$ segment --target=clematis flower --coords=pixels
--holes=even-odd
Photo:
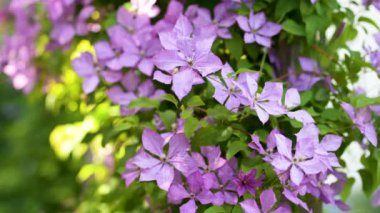
[[[261,192],[260,197],[260,208],[257,203],[254,199],[247,199],[240,203],[240,205],[244,211],[246,213],[256,213],[263,212],[261,213],[277,212],[276,210],[272,210],[277,202],[277,199],[275,194],[272,189],[268,189]]]
[[[320,165],[325,167],[324,170],[325,171],[328,169],[333,171],[333,167],[340,167],[339,161],[334,152],[338,150],[342,143],[342,137],[336,135],[328,134],[327,135],[323,137],[321,143],[319,144],[320,143],[315,144],[316,149],[314,157],[314,159],[319,160],[321,164]]]
[[[143,38],[145,40],[152,38],[151,31],[152,33],[152,26],[151,26],[149,17],[145,15],[139,15],[129,11],[123,6],[120,6],[118,10],[116,16],[117,14],[117,19],[118,25],[115,25],[123,28],[129,36],[135,39]]]
[[[280,134],[275,135],[276,140],[277,148],[279,155],[276,155],[271,163],[281,173],[290,172],[290,178],[292,182],[298,186],[300,185],[306,175],[311,175],[320,173],[323,169],[319,161],[313,158],[315,154],[315,140],[318,141],[318,131],[316,134],[314,129],[314,125],[310,124],[303,127],[297,135],[297,142],[295,152],[293,156],[292,147],[292,141],[284,136]]]
[[[380,205],[380,188],[376,190],[372,197],[371,203],[373,207],[379,207]]]
[[[235,176],[236,172],[237,163],[236,159],[233,158],[222,166],[222,167],[218,169],[216,173],[218,181],[218,185],[216,187],[212,187],[212,189],[218,190],[214,195],[213,205],[223,205],[224,203],[228,204],[233,205],[237,204],[238,200],[238,196],[236,192],[236,186],[233,182],[233,177]]]
[[[300,65],[303,71],[299,76],[296,76],[293,69],[291,68],[290,67],[289,80],[291,83],[292,87],[296,88],[299,91],[303,91],[311,89],[313,85],[322,80],[321,74],[321,70],[318,64],[315,60],[309,58],[303,57],[299,57],[299,59]]]
[[[184,134],[178,134],[172,137],[168,144],[165,145],[164,140],[159,134],[149,129],[144,129],[142,137],[143,151],[136,155],[134,159],[134,164],[141,168],[140,181],[157,181],[158,186],[163,190],[168,191],[174,179],[174,171],[177,170],[186,176],[196,171],[195,170],[194,162],[187,152],[190,146],[189,142]],[[168,152],[164,151],[164,146],[169,146],[168,147]]]
[[[123,180],[124,179],[126,186],[127,187],[131,185],[137,178],[139,178],[141,171],[141,169],[134,163],[134,159],[133,158],[129,160],[128,160],[125,166],[125,171],[122,175]],[[141,149],[140,151],[142,151]]]
[[[100,79],[98,75],[98,69],[95,64],[92,54],[88,52],[84,52],[77,58],[72,61],[72,66],[73,68],[80,77],[84,78],[84,80],[82,85],[83,91],[87,94],[94,92],[100,82]]]
[[[377,9],[380,11],[380,1],[378,0],[362,0],[362,4],[366,6],[368,6],[372,5]]]
[[[305,110],[303,110],[291,111],[291,109],[296,107],[300,105],[300,96],[297,90],[298,89],[292,88],[290,89],[288,89],[285,96],[285,101],[284,105],[286,108],[286,113],[289,118],[294,119],[305,124],[310,123],[314,123],[314,120],[309,113]]]
[[[227,161],[223,158],[221,156],[221,152],[220,147],[212,146],[205,146],[201,147],[201,153],[194,152],[192,153],[192,157],[194,160],[197,166],[200,170],[202,174],[202,176],[204,180],[204,185],[206,189],[215,188],[219,187],[219,183],[217,178],[216,175],[217,170],[219,169],[226,164]]]
[[[151,76],[153,72],[154,66],[152,59],[154,55],[160,51],[161,50],[161,46],[159,40],[157,39],[152,38],[148,40],[143,39],[145,38],[141,38],[139,39],[125,39],[125,45],[129,48],[125,48],[124,52],[124,56],[127,57],[123,60],[133,59],[133,61],[136,61],[136,64],[128,64],[129,67],[135,67],[135,66],[144,74],[148,76]]]
[[[252,10],[248,17],[242,16],[238,16],[236,19],[239,26],[245,33],[244,38],[245,43],[257,43],[265,47],[271,47],[272,42],[271,38],[279,33],[282,29],[281,25],[271,22],[267,21],[264,13],[262,12],[255,14]]]
[[[189,17],[193,16],[192,21],[194,25],[204,27],[208,32],[203,33],[215,34],[221,38],[228,39],[232,38],[231,32],[230,34],[229,29],[235,22],[235,15],[227,10],[231,9],[230,8],[230,3],[222,2],[215,6],[214,11],[214,16],[212,19],[210,12],[207,10],[201,9],[198,7],[192,7],[193,9],[192,13],[197,13],[197,15],[189,14],[190,6],[185,16]]]
[[[353,122],[363,135],[375,146],[377,146],[377,134],[376,129],[372,121],[372,119],[371,110],[367,107],[356,109],[353,108],[350,104],[343,102],[342,101],[341,106],[348,115],[352,120]]]
[[[255,169],[251,169],[246,175],[244,172],[240,171],[237,176],[234,180],[234,182],[237,188],[237,192],[239,196],[241,196],[248,192],[254,196],[256,192],[256,189],[262,185],[262,183],[261,179],[256,179],[256,171]]]
[[[154,79],[167,84],[172,83],[172,89],[180,100],[189,93],[193,85],[196,84],[201,83],[200,76],[204,77],[221,69],[222,65],[220,59],[211,52],[211,47],[213,40],[209,38],[190,38],[189,36],[194,32],[194,28],[187,18],[181,15],[171,33],[160,33],[160,40],[164,50],[155,55],[153,59],[155,64],[158,68],[166,73],[159,71],[155,74]]]
[[[270,115],[281,115],[285,113],[285,108],[281,104],[280,105],[283,91],[282,84],[283,83],[266,82],[261,94],[257,93],[258,86],[256,81],[250,76],[246,76],[247,80],[247,86],[239,85],[239,86],[242,91],[244,98],[245,96],[245,101],[243,101],[243,105],[250,106],[251,109],[255,110],[261,122],[264,124],[268,121]]]
[[[153,82],[149,79],[141,83],[140,78],[135,71],[131,70],[121,79],[121,84],[123,87],[117,85],[113,86],[109,89],[108,88],[107,94],[111,101],[115,104],[121,105],[121,114],[124,116],[132,115],[140,111],[147,110],[140,108],[129,109],[128,106],[130,102],[140,97],[145,97],[153,99],[158,98],[166,93],[162,90],[158,90],[154,87]]]
[[[298,190],[292,191],[291,190],[284,188],[286,189],[284,189],[282,194],[283,194],[285,198],[294,204],[300,206],[306,210],[307,211],[309,211],[309,208],[307,204],[299,198],[298,197],[296,191]]]
[[[172,136],[176,135],[174,134],[184,133],[184,129],[185,121],[184,119],[177,119],[177,121],[176,122],[172,124],[172,128],[170,132],[168,132],[161,134],[164,139],[165,137],[165,142],[168,142]]]
[[[124,51],[128,50],[130,42],[128,42],[131,38],[124,29],[120,26],[116,25],[107,29],[107,33],[110,39],[110,42],[104,41],[97,42],[94,46],[96,54],[98,59],[106,64],[110,69],[115,70],[120,70],[124,67],[132,67],[136,65],[139,59],[139,56],[125,53],[127,52]]]
[[[235,78],[231,75],[234,73],[230,65],[228,63],[223,66],[221,72],[224,83],[216,76],[209,76],[208,79],[212,84],[214,86],[215,90],[213,97],[221,104],[225,105],[227,109],[232,110],[230,111],[237,112],[238,108],[242,103],[241,102],[244,98],[241,89],[237,85],[236,81],[241,84],[245,84],[246,78],[245,80],[246,75],[251,75],[256,81],[260,75],[256,72],[248,73],[239,75],[239,78],[235,80]]]
[[[165,15],[162,19],[158,21],[154,27],[154,32],[158,32],[158,33],[162,32],[171,31],[176,23],[176,22],[181,14],[183,13],[183,4],[179,2],[176,0],[171,0],[169,4]]]
[[[278,129],[273,129],[267,137],[266,140],[266,149],[264,149],[260,142],[259,138],[257,135],[253,135],[251,136],[252,140],[252,142],[248,144],[249,147],[254,150],[258,152],[259,154],[264,156],[263,160],[264,159],[267,162],[271,162],[273,159],[275,152],[276,144],[276,140],[275,135],[280,133]]]
[[[168,194],[168,199],[170,203],[179,204],[185,199],[190,199],[180,207],[180,213],[196,213],[197,207],[196,202],[199,201],[203,205],[210,204],[214,197],[213,193],[203,187],[203,180],[202,176],[200,172],[196,171],[187,177],[187,181],[188,189],[186,189],[183,185],[179,184],[173,184],[170,188]]]

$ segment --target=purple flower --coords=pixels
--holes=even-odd
[[[245,213],[256,213],[263,212],[261,213],[277,212],[274,210],[272,210],[275,205],[277,201],[276,195],[275,194],[272,189],[268,189],[261,192],[260,197],[260,208],[254,199],[247,199],[240,203],[240,205],[243,209]]]
[[[290,111],[291,109],[296,107],[300,105],[300,96],[297,90],[298,89],[292,88],[290,89],[288,89],[285,96],[285,102],[284,104],[286,108],[287,112],[288,113],[286,113],[288,117],[296,120],[303,123],[304,124],[310,123],[314,123],[314,120],[309,113],[305,110]]]
[[[141,168],[140,181],[151,181],[155,180],[160,188],[166,191],[168,191],[174,179],[174,173],[175,169],[186,175],[193,173],[195,169],[194,162],[187,152],[190,147],[189,141],[187,139],[184,134],[178,134],[172,137],[168,144],[168,152],[163,151],[165,146],[164,140],[159,134],[149,129],[144,129],[142,137],[143,150],[134,157],[134,164]]]
[[[85,93],[88,94],[94,92],[100,82],[100,77],[99,79],[98,73],[92,54],[88,52],[84,52],[77,58],[72,61],[72,66],[75,71],[80,77],[84,78],[83,82],[82,87]]]
[[[344,110],[349,116],[360,131],[374,146],[377,146],[377,134],[376,129],[373,123],[372,118],[371,110],[367,107],[356,109],[353,108],[350,104],[343,102],[342,101],[341,106]]]
[[[204,77],[221,69],[222,65],[220,59],[211,52],[211,46],[213,42],[213,39],[200,37],[190,37],[194,31],[194,29],[192,25],[186,17],[180,16],[172,32],[164,33],[160,33],[160,40],[164,50],[155,55],[154,59],[155,65],[166,73],[159,71],[155,74],[154,79],[167,84],[172,83],[172,89],[180,100],[189,93],[192,87],[192,85],[200,83],[200,75]]]
[[[120,70],[124,67],[131,67],[135,66],[139,59],[139,56],[135,55],[128,54],[124,51],[127,51],[129,47],[129,44],[134,41],[129,41],[132,39],[127,33],[121,26],[116,25],[107,29],[107,33],[110,38],[110,43],[103,41],[96,43],[94,46],[98,60],[104,62],[110,69],[115,70]]]
[[[378,188],[374,194],[373,194],[372,198],[372,202],[371,202],[373,207],[379,207],[380,205],[380,187],[379,190]]]
[[[303,91],[311,89],[314,84],[322,80],[320,67],[316,61],[312,59],[304,57],[299,57],[299,61],[303,72],[298,76],[295,75],[294,70],[290,67],[289,80],[294,88],[298,89],[299,91]]]
[[[200,170],[204,179],[204,184],[207,189],[213,188],[217,188],[219,187],[219,183],[215,173],[216,173],[218,169],[225,165],[227,161],[223,158],[221,156],[221,152],[219,147],[209,146],[205,146],[201,147],[201,153],[194,152],[192,153],[192,157],[194,160],[197,166]]]
[[[250,75],[255,79],[259,79],[259,74],[256,72],[248,73],[240,75],[236,82],[233,74],[234,72],[229,64],[225,64],[222,69],[221,72],[224,83],[216,76],[209,76],[208,79],[214,86],[215,90],[213,97],[221,104],[225,105],[227,109],[232,110],[230,111],[236,112],[241,104],[241,100],[245,100],[244,99],[241,89],[237,86],[237,82],[241,84],[244,84],[246,80],[243,76]]]
[[[164,94],[164,90],[157,90],[150,79],[146,80],[143,82],[140,81],[140,77],[137,75],[135,71],[131,70],[121,79],[121,83],[124,88],[116,85],[111,87],[107,92],[108,96],[114,104],[121,105],[121,114],[124,116],[132,115],[144,109],[139,108],[129,109],[128,106],[130,102],[140,97],[145,97],[149,98],[154,99],[158,98]]]
[[[267,137],[266,140],[266,149],[264,149],[259,140],[259,137],[255,135],[252,135],[252,142],[248,144],[248,146],[259,153],[259,154],[264,156],[263,160],[264,159],[267,162],[271,162],[274,156],[273,155],[275,151],[276,145],[276,140],[275,135],[280,133],[278,129],[273,129]]]
[[[277,148],[279,155],[276,155],[271,163],[280,173],[286,173],[290,172],[290,178],[292,182],[297,185],[300,185],[306,175],[311,175],[320,173],[323,169],[319,161],[313,158],[315,153],[315,144],[318,143],[318,130],[313,124],[305,125],[297,135],[297,142],[295,150],[295,154],[293,154],[292,149],[292,141],[284,136],[280,134],[275,135],[276,140]]]
[[[314,157],[314,159],[319,160],[321,164],[320,165],[325,167],[324,170],[325,172],[327,169],[332,170],[334,169],[331,167],[340,167],[339,161],[334,152],[338,150],[341,145],[342,141],[342,137],[336,135],[328,134],[327,135],[323,137],[321,143],[319,144],[320,143],[315,144],[316,149]]]
[[[309,211],[309,209],[306,203],[297,197],[297,191],[295,190],[296,191],[292,191],[290,190],[285,188],[283,192],[284,197],[294,204],[300,206],[306,210],[307,211]]]
[[[237,176],[234,180],[234,182],[236,186],[238,195],[241,196],[248,192],[254,196],[257,188],[261,186],[262,185],[262,181],[260,179],[256,179],[256,171],[255,169],[251,169],[247,174],[241,171],[239,172]]]
[[[362,0],[362,4],[366,6],[370,6],[371,4],[380,11],[380,1],[378,0]]]
[[[282,29],[281,25],[271,22],[267,21],[264,13],[262,12],[255,14],[252,10],[248,17],[242,16],[238,16],[236,19],[240,28],[245,31],[244,38],[245,43],[254,43],[256,42],[261,45],[269,48],[271,45],[271,38],[279,33]]]
[[[196,213],[197,208],[196,201],[199,201],[203,205],[211,203],[214,197],[213,193],[203,187],[203,180],[202,176],[200,172],[197,171],[187,176],[187,180],[188,190],[183,185],[179,184],[173,184],[170,188],[168,194],[168,199],[170,203],[179,204],[185,199],[190,199],[180,207],[180,213]]]
[[[218,184],[216,187],[212,187],[212,189],[214,189],[218,190],[215,194],[213,202],[214,205],[223,205],[224,203],[228,204],[233,205],[237,204],[238,200],[238,196],[236,193],[236,186],[233,182],[233,179],[235,176],[236,171],[237,163],[236,159],[231,159],[230,161],[224,164],[221,168],[217,170],[216,174],[217,176]]]
[[[242,104],[250,107],[251,109],[255,110],[261,122],[264,124],[268,121],[270,115],[281,115],[285,113],[285,108],[281,104],[281,100],[283,91],[283,87],[282,83],[266,82],[262,92],[259,95],[257,92],[258,88],[258,84],[251,76],[247,75],[246,78],[247,86],[239,85],[239,86],[242,91],[245,98]]]
[[[158,39],[150,38],[152,39],[146,40],[140,39],[137,41],[134,39],[125,39],[126,44],[125,45],[129,48],[125,48],[124,52],[124,56],[127,57],[123,60],[133,59],[133,61],[136,61],[136,64],[128,64],[128,66],[135,67],[135,66],[143,73],[148,76],[151,76],[153,72],[154,66],[152,59],[154,55],[160,51],[161,47],[160,43]],[[137,62],[136,60],[137,57]]]
[[[124,180],[127,187],[131,185],[133,181],[134,181],[140,176],[141,170],[134,162],[134,158],[133,158],[129,160],[128,160],[125,166],[125,171],[122,175],[122,177]],[[140,150],[141,153],[144,150]],[[139,152],[137,155],[140,154]]]
[[[169,4],[165,15],[164,18],[158,21],[155,26],[155,31],[159,32],[163,32],[172,30],[172,29],[176,23],[176,22],[180,16],[183,12],[183,7],[182,3],[181,3],[176,0],[171,0]]]
[[[147,39],[151,38],[152,26],[151,26],[149,17],[145,15],[138,15],[128,11],[124,6],[122,6],[118,9],[117,14],[117,21],[119,25],[116,26],[120,26],[124,28],[128,35],[135,39]]]

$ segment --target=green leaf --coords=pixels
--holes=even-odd
[[[192,142],[192,145],[196,147],[211,145],[215,145],[230,138],[231,134],[232,134],[232,130],[229,130],[229,128],[218,128],[214,126],[207,126],[199,129],[195,132]]]
[[[244,43],[242,38],[241,38],[240,34],[235,31],[232,31],[232,39],[225,40],[225,44],[231,55],[231,57],[237,60],[239,60],[241,56],[242,56]]]
[[[321,118],[325,119],[326,120],[337,121],[345,117],[345,115],[341,109],[329,108],[331,109],[325,109],[321,114]]]
[[[372,19],[364,16],[362,16],[357,20],[360,22],[368,23],[369,24],[373,26],[378,30],[380,30],[380,28],[378,24]]]
[[[348,178],[340,195],[341,195],[342,200],[345,201],[347,200],[351,193],[352,188],[355,182],[355,178],[351,178],[353,177],[349,178]]]
[[[303,92],[300,94],[301,98],[301,104],[299,105],[303,106],[310,102],[312,100],[313,96],[313,93],[310,89],[309,91]]]
[[[158,100],[150,99],[146,97],[141,97],[137,99],[132,101],[131,102],[128,106],[130,108],[158,108],[160,104],[160,101]]]
[[[374,187],[374,179],[372,174],[369,170],[363,169],[359,170],[359,171],[362,181],[362,187],[365,194],[369,197],[370,197],[373,191]]]
[[[177,116],[176,112],[175,112],[171,110],[165,110],[167,111],[159,112],[159,115],[161,119],[165,125],[165,126],[167,129],[171,129],[173,123],[174,124],[176,122]]]
[[[353,106],[353,107],[358,108],[367,107],[365,106],[371,105],[375,105],[380,104],[380,97],[374,98],[370,98],[362,95],[360,96],[351,96],[351,102]]]
[[[223,206],[213,206],[209,207],[206,211],[205,209],[204,213],[226,213],[225,208],[224,210]]]
[[[207,110],[207,114],[212,117],[218,120],[225,120],[232,121],[237,119],[237,115],[234,114],[225,107],[220,105],[216,105],[214,108],[210,108]]]
[[[230,159],[239,152],[242,151],[247,155],[249,155],[249,151],[246,142],[242,141],[230,141],[227,146],[228,147],[226,155],[227,155],[227,159]]]
[[[193,107],[204,106],[205,104],[201,98],[200,96],[189,96],[189,98],[186,98],[184,101],[185,105],[189,107]]]
[[[305,36],[305,26],[294,21],[295,20],[287,19],[286,21],[282,23],[283,30],[291,34],[299,36]]]
[[[189,118],[185,119],[184,129],[185,135],[189,138],[193,135],[194,131],[198,128],[199,124],[199,120],[197,118],[193,117],[187,117]]]
[[[164,100],[168,101],[172,103],[177,107],[178,107],[178,101],[174,95],[170,94],[166,94],[164,95],[159,98],[160,100]]]
[[[299,1],[297,0],[290,0],[292,1],[286,0],[279,0],[276,5],[275,12],[275,19],[280,20],[289,12],[297,8],[299,4]]]

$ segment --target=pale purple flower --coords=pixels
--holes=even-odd
[[[136,67],[143,73],[148,76],[151,76],[153,72],[154,66],[152,59],[154,55],[158,53],[161,49],[161,46],[159,40],[155,38],[152,38],[148,40],[142,38],[140,39],[125,39],[125,43],[126,47],[124,50],[124,56],[125,56],[124,60],[132,59],[137,63],[135,64],[128,64],[128,66],[135,67]],[[138,60],[136,61],[136,57]]]
[[[163,19],[159,20],[154,27],[154,30],[159,33],[160,32],[171,31],[179,17],[183,12],[183,4],[179,2],[176,0],[171,0],[169,4],[165,15]]]
[[[278,129],[273,129],[267,137],[266,140],[266,150],[261,144],[259,138],[257,135],[253,135],[251,136],[252,140],[252,142],[248,144],[249,147],[259,153],[259,154],[264,156],[263,160],[264,160],[267,162],[271,162],[274,156],[275,152],[276,144],[276,140],[275,135],[280,133]]]
[[[136,65],[139,60],[139,56],[137,55],[128,54],[124,51],[127,51],[129,47],[129,44],[134,41],[129,41],[132,39],[128,34],[121,26],[116,25],[107,29],[107,33],[110,38],[110,42],[104,41],[97,42],[94,46],[98,60],[104,62],[110,69],[115,70],[120,70],[124,67],[132,67]]]
[[[303,123],[304,124],[310,123],[314,123],[314,120],[309,113],[305,110],[301,110],[291,111],[291,109],[292,109],[299,106],[301,101],[300,98],[300,96],[296,88],[291,88],[287,90],[285,97],[285,101],[284,105],[286,108],[286,113],[288,117],[296,120]]]
[[[121,105],[121,114],[124,116],[132,115],[142,110],[147,110],[139,108],[129,109],[128,106],[130,102],[140,97],[145,97],[153,99],[156,99],[163,95],[165,91],[156,89],[153,83],[150,79],[144,80],[146,81],[141,82],[140,78],[135,71],[131,70],[121,79],[121,84],[123,87],[117,85],[113,86],[109,89],[108,88],[107,94],[111,101],[115,104]]]
[[[378,0],[362,0],[362,4],[366,6],[368,6],[372,5],[380,11],[380,1]]]
[[[137,178],[139,178],[141,171],[141,170],[134,162],[134,158],[128,160],[125,166],[125,171],[122,175],[123,180],[124,179],[126,186],[127,187],[131,185]],[[138,152],[137,156],[139,154]],[[142,151],[141,149],[140,152]]]
[[[219,184],[218,180],[215,173],[216,173],[218,169],[225,165],[227,161],[223,158],[221,156],[221,152],[220,147],[212,146],[205,146],[201,147],[201,153],[194,152],[192,153],[192,157],[194,160],[197,166],[202,173],[202,175],[204,179],[204,184],[205,188],[209,189],[212,188],[218,188]]]
[[[210,204],[214,197],[213,193],[207,189],[202,185],[204,185],[202,176],[200,172],[197,171],[187,176],[187,186],[188,184],[187,190],[182,184],[173,184],[170,188],[168,194],[168,199],[170,203],[179,204],[185,199],[190,199],[180,207],[180,213],[196,213],[197,207],[196,202],[198,201],[203,205]]]
[[[79,57],[74,59],[71,63],[74,70],[80,77],[84,78],[83,82],[82,87],[85,93],[88,94],[94,92],[100,82],[100,79],[98,75],[98,71],[93,58],[92,54],[88,52],[83,52]]]
[[[299,198],[298,198],[296,189],[295,191],[291,191],[291,190],[285,188],[282,194],[283,194],[285,198],[294,204],[300,206],[306,210],[307,211],[309,211],[309,208],[307,204]]]
[[[376,190],[372,197],[372,202],[371,202],[373,207],[379,207],[380,205],[380,188]]]
[[[237,163],[236,159],[233,158],[222,166],[222,167],[218,169],[216,173],[218,181],[218,185],[216,187],[212,187],[212,189],[214,189],[218,190],[214,195],[213,205],[223,205],[224,203],[228,204],[233,205],[237,204],[238,200],[238,196],[236,192],[236,186],[233,182],[233,178],[235,177],[236,171]]]
[[[314,159],[319,160],[321,164],[319,164],[325,166],[324,171],[328,169],[333,171],[333,167],[340,167],[339,161],[334,152],[338,150],[342,143],[342,137],[336,135],[328,134],[322,138],[321,143],[314,144],[316,148],[315,152]]]
[[[271,47],[272,42],[271,38],[279,33],[282,29],[281,25],[271,22],[267,21],[264,13],[262,12],[255,14],[252,10],[248,17],[242,16],[238,16],[236,19],[239,26],[245,33],[244,38],[245,43],[257,43],[265,47]]]
[[[348,115],[352,120],[353,122],[360,131],[368,140],[371,143],[375,146],[377,146],[377,134],[376,129],[373,123],[372,117],[371,110],[367,107],[356,109],[348,103],[343,102],[342,101],[341,106]]]
[[[277,202],[277,199],[275,194],[272,189],[269,189],[262,191],[260,195],[260,207],[254,199],[247,199],[240,203],[240,207],[241,206],[245,213],[259,213],[259,212],[263,213],[276,212],[273,208]]]
[[[141,168],[140,181],[157,181],[158,186],[163,190],[168,191],[174,179],[174,173],[175,169],[179,171],[184,175],[188,175],[194,172],[196,168],[192,159],[187,152],[190,147],[190,143],[189,142],[184,134],[178,134],[172,137],[168,144],[166,146],[163,139],[159,134],[149,129],[144,129],[142,137],[142,142],[144,150],[136,155],[134,158],[134,164]],[[168,146],[167,152],[163,147]]]
[[[251,109],[255,110],[261,122],[264,124],[268,121],[270,115],[281,115],[285,113],[285,108],[281,104],[281,100],[283,92],[283,87],[282,83],[268,82],[265,83],[263,90],[260,94],[257,93],[258,85],[256,81],[248,74],[246,77],[247,86],[239,85],[240,89],[241,89],[245,99],[242,103],[243,105],[250,106]]]
[[[311,89],[313,85],[322,80],[321,74],[321,70],[317,62],[314,60],[310,58],[303,57],[299,57],[300,67],[301,65],[302,73],[298,76],[296,76],[293,69],[289,67],[289,80],[292,86],[300,91],[303,91]]]
[[[239,196],[241,196],[248,192],[254,196],[255,196],[256,192],[256,189],[262,185],[262,180],[260,179],[256,179],[256,171],[254,168],[247,173],[240,171],[239,172],[237,176],[234,180],[235,186],[236,184],[236,189]]]
[[[158,68],[166,72],[164,73],[158,70],[153,78],[163,83],[172,84],[172,89],[180,100],[189,93],[192,87],[192,85],[201,83],[199,74],[204,77],[221,69],[222,65],[220,59],[211,52],[211,46],[213,42],[213,39],[200,37],[190,37],[194,31],[194,28],[187,18],[183,16],[180,16],[172,32],[159,33],[161,43],[164,49],[156,55],[153,60]]]
[[[139,15],[129,11],[123,6],[122,6],[118,9],[117,14],[117,21],[119,25],[116,26],[120,26],[124,28],[128,35],[135,39],[142,39],[147,40],[151,38],[152,38],[152,27],[150,23],[150,19],[148,16],[144,15]]]
[[[246,84],[246,75],[251,75],[256,81],[259,77],[259,74],[256,72],[240,74],[238,80],[233,76],[234,72],[229,64],[225,64],[222,69],[221,72],[223,82],[215,75],[208,76],[208,79],[212,84],[214,86],[215,90],[213,97],[221,104],[225,105],[227,109],[232,110],[230,111],[236,112],[241,104],[241,100],[245,100],[244,99],[241,89],[237,85],[236,81],[241,84]]]
[[[315,151],[315,144],[318,143],[318,132],[316,128],[313,124],[308,124],[310,125],[305,125],[297,135],[297,141],[295,149],[295,153],[293,155],[292,148],[292,141],[284,136],[280,134],[275,135],[276,140],[277,148],[279,155],[276,155],[271,163],[279,172],[279,173],[290,172],[290,179],[295,185],[300,185],[306,175],[310,175],[317,174],[323,171],[323,167],[318,160],[314,159]]]
[[[165,140],[165,142],[168,142],[173,135],[181,133],[184,133],[184,129],[185,121],[184,119],[177,119],[177,121],[176,122],[172,124],[172,128],[170,132],[162,133],[161,135]]]

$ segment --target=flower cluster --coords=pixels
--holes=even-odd
[[[11,80],[15,89],[20,90],[26,93],[30,92],[36,82],[37,76],[37,69],[33,64],[33,60],[37,53],[36,52],[35,42],[40,30],[40,24],[35,19],[34,15],[36,8],[35,1],[29,1],[21,4],[16,1],[12,1],[8,8],[5,9],[4,12],[7,18],[14,18],[14,30],[12,35],[4,34],[4,44],[0,49],[0,68]]]

